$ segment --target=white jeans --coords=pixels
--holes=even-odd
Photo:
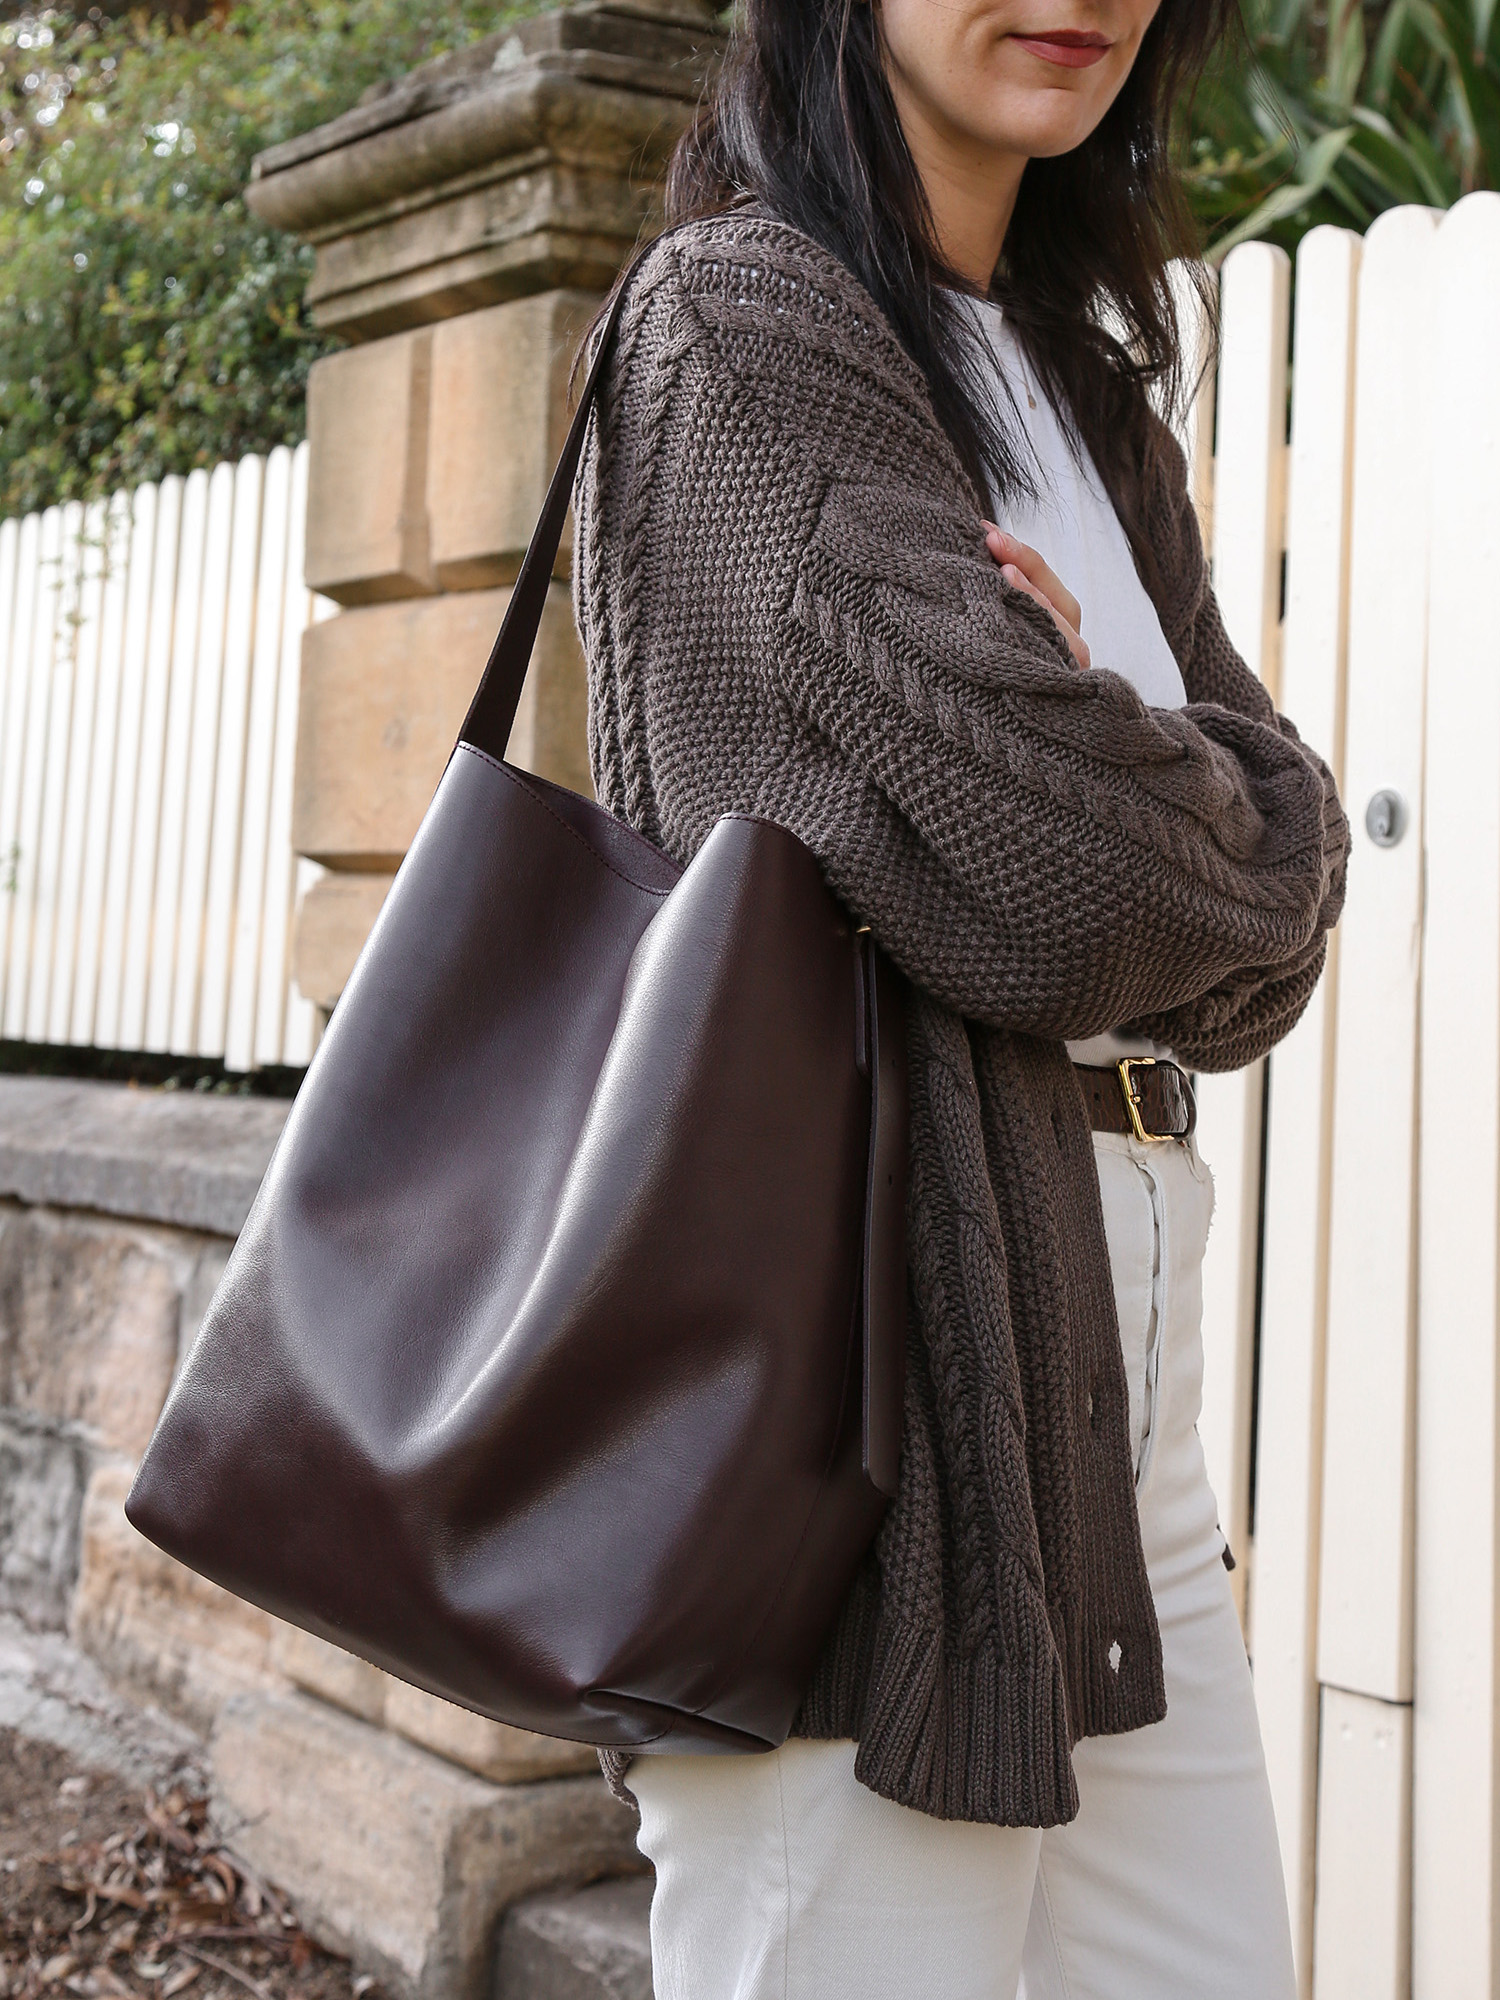
[[[1095,1145],[1130,1394],[1140,1527],[1164,1646],[1168,1717],[1154,1727],[1079,1743],[1074,1760],[1082,1807],[1072,1824],[1043,1832],[939,1821],[880,1798],[853,1779],[854,1745],[793,1740],[769,1756],[640,1756],[629,1774],[643,1814],[639,1843],[658,1871],[651,1923],[656,2000],[1013,2000],[1296,2000],[1289,1927],[1251,1683],[1197,1431],[1202,1379],[1201,1266],[1213,1200],[1209,1178],[1192,1145],[1096,1135]]]

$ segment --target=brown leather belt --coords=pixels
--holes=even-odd
[[[1146,1141],[1188,1138],[1196,1127],[1196,1103],[1189,1077],[1173,1062],[1131,1057],[1109,1067],[1075,1066],[1094,1131],[1116,1133]]]

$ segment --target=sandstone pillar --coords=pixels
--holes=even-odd
[[[352,343],[315,366],[309,386],[310,475],[306,581],[342,609],[305,635],[294,828],[296,847],[329,869],[299,911],[294,963],[301,990],[325,1009],[333,1006],[436,784],[501,617],[567,421],[567,378],[575,341],[627,254],[658,211],[660,174],[723,42],[711,0],[586,0],[517,24],[413,73],[335,121],[258,157],[247,199],[257,215],[316,246],[307,299],[314,323]],[[516,763],[587,792],[583,668],[568,601],[571,536],[560,551],[539,645],[509,751]]]

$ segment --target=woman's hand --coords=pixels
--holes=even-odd
[[[1081,636],[1081,607],[1036,550],[1004,532],[993,523],[985,522],[986,544],[1008,583],[1032,597],[1049,612],[1068,645],[1076,666],[1086,670],[1091,664],[1090,649]]]

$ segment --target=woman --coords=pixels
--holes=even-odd
[[[763,813],[796,831],[911,983],[910,1373],[899,1494],[833,1629],[792,1740],[769,1757],[638,1757],[627,1773],[658,1880],[652,1928],[658,2000],[1001,2000],[1236,2000],[1290,2000],[1295,1991],[1283,1890],[1247,1666],[1198,1439],[1200,1274],[1212,1193],[1191,1139],[1190,1069],[1232,1069],[1264,1055],[1304,1009],[1340,905],[1348,834],[1330,778],[1228,644],[1208,582],[1180,454],[1151,406],[1180,387],[1166,260],[1189,246],[1164,151],[1167,117],[1230,20],[1232,0],[750,0],[715,98],[673,162],[669,211],[700,220],[655,248],[634,282],[578,488],[575,606],[589,657],[592,761],[600,799],[684,862],[725,811]]]

